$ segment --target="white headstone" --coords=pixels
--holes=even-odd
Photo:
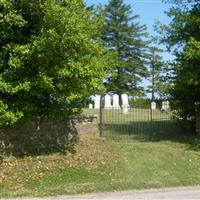
[[[123,110],[123,114],[128,114],[128,107],[124,107],[122,108]]]
[[[122,101],[122,107],[127,107],[128,109],[129,105],[128,100],[128,95],[127,94],[123,94],[121,95]]]
[[[170,105],[169,101],[163,101],[162,104],[162,110],[166,111],[170,109]]]
[[[97,109],[101,108],[100,107],[100,95],[96,95],[95,98],[94,108]]]
[[[119,109],[120,108],[119,103],[119,96],[116,94],[114,94],[113,97],[113,108],[115,109]]]
[[[166,101],[166,110],[170,110],[170,102],[168,101]]]
[[[161,110],[165,110],[165,101],[162,102],[162,106]]]
[[[111,103],[111,99],[110,95],[106,94],[108,95],[105,95],[105,104],[104,108],[107,109],[111,109],[112,108]]]
[[[122,94],[121,96],[122,100],[122,104],[123,114],[128,114],[129,103],[128,102],[128,95],[126,94]]]
[[[151,108],[152,110],[156,110],[156,103],[155,102],[151,102]]]
[[[89,109],[93,109],[93,104],[90,103],[89,105]]]

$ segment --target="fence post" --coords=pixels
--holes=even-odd
[[[100,137],[103,137],[103,95],[101,95],[100,100]]]
[[[196,110],[196,134],[199,138],[200,136],[200,102],[199,102],[195,104]]]
[[[152,123],[153,119],[153,112],[151,107],[150,109],[150,120]]]
[[[153,132],[153,111],[151,103],[150,105],[150,130],[149,139],[151,139],[151,136]]]

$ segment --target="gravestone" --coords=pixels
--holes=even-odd
[[[104,108],[107,109],[111,109],[112,107],[111,103],[111,99],[110,95],[106,94],[108,95],[105,95],[105,104]]]
[[[89,105],[89,109],[93,109],[93,104],[90,103]]]
[[[100,95],[96,95],[95,98],[94,108],[96,109],[100,109]]]
[[[122,101],[122,107],[127,107],[128,109],[129,105],[128,100],[128,95],[127,94],[123,94],[121,95]]]
[[[123,114],[128,114],[128,107],[123,107],[122,110],[123,110]]]
[[[170,109],[170,105],[169,101],[163,101],[162,104],[162,110],[167,111]]]
[[[122,94],[121,96],[122,100],[122,104],[123,114],[127,114],[128,112],[129,105],[128,100],[128,95],[126,94]]]
[[[165,103],[166,105],[165,101],[162,102],[162,106],[161,110],[167,111],[166,110],[165,105],[166,107]]]
[[[170,110],[170,102],[168,101],[166,101],[166,111],[169,110]]]
[[[151,110],[156,110],[156,102],[151,102]]]
[[[116,94],[114,94],[113,97],[113,109],[119,109],[120,108],[119,103],[119,96]]]

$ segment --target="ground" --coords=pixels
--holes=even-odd
[[[168,129],[159,128],[149,132],[132,132],[132,127],[123,132],[113,129],[115,123],[111,123],[110,131],[105,131],[106,140],[90,141],[81,142],[76,146],[74,154],[66,152],[34,156],[27,155],[22,158],[12,158],[0,166],[0,198],[7,197],[32,196],[48,196],[72,194],[79,194],[104,191],[117,191],[135,189],[160,188],[179,186],[194,186],[199,184],[200,180],[200,151],[195,146],[194,140],[189,136],[183,132],[177,132],[172,122],[167,122],[170,126],[167,125]]]
[[[156,142],[144,142],[136,141],[131,143],[106,141],[98,141],[90,143],[83,143],[79,145],[76,155],[53,154],[34,157],[27,157],[15,159],[4,164],[1,168],[0,197],[33,196],[47,196],[69,194],[84,193],[102,191],[110,191],[134,189],[154,188],[193,185],[198,185],[200,181],[200,152],[190,149],[186,144],[176,143],[168,141]]]
[[[53,200],[57,199],[58,200],[78,200],[101,199],[112,199],[116,200],[127,199],[139,199],[143,200],[150,199],[155,200],[172,199],[177,200],[181,199],[182,200],[195,199],[199,199],[200,193],[200,186],[195,186],[197,187],[179,187],[173,188],[155,189],[135,190],[122,191],[114,192],[103,192],[86,194],[76,195],[67,195],[42,198],[38,197],[32,198],[28,198],[30,200],[45,200],[43,199],[49,200],[53,199]],[[16,198],[12,200],[27,200],[27,198]]]

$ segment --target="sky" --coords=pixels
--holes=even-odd
[[[141,24],[146,24],[148,28],[149,33],[153,34],[155,33],[153,30],[153,25],[156,19],[158,19],[163,23],[167,23],[171,20],[164,14],[164,11],[168,10],[170,6],[167,4],[162,3],[161,0],[125,0],[123,1],[127,4],[130,4],[132,8],[133,14],[139,14],[140,16],[140,18],[139,19]],[[108,0],[86,0],[86,2],[88,5],[101,3],[103,4],[107,4]]]
[[[161,0],[124,0],[124,3],[131,5],[133,13],[133,15],[139,15],[139,21],[141,25],[145,24],[147,27],[147,32],[151,35],[155,35],[157,34],[155,30],[154,32],[153,24],[154,25],[156,20],[158,20],[162,23],[167,24],[170,22],[170,18],[163,12],[167,11],[170,7],[170,6],[171,5],[162,3]],[[85,0],[87,5],[97,4],[101,3],[102,4],[107,4],[108,2],[108,0]],[[164,53],[163,55],[163,59],[166,60],[168,60],[172,58],[172,56],[168,53]]]

